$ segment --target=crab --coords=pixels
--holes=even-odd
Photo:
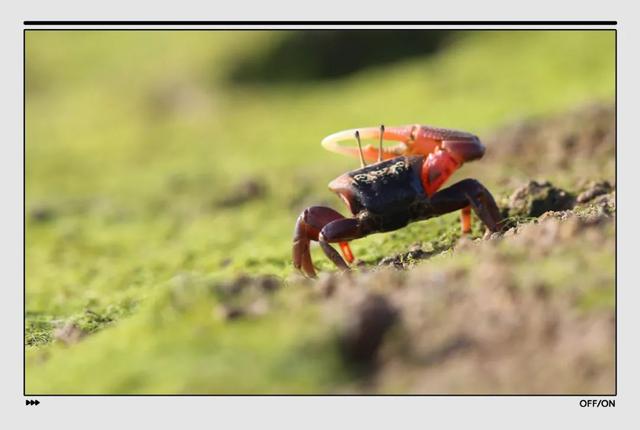
[[[421,125],[410,125],[397,127],[375,127],[342,131],[331,135],[322,140],[322,146],[331,151],[360,158],[361,168],[343,174],[329,183],[329,189],[339,195],[353,216],[346,217],[330,207],[312,206],[303,210],[296,222],[292,250],[294,267],[307,276],[315,278],[316,272],[310,255],[310,241],[317,241],[328,258],[341,270],[349,270],[349,266],[355,259],[349,245],[350,241],[376,233],[388,232],[402,228],[410,223],[461,210],[461,227],[463,235],[471,232],[471,208],[489,231],[494,232],[501,228],[500,212],[491,193],[476,179],[464,179],[440,191],[442,184],[463,164],[481,158],[486,150],[477,136],[467,132]],[[379,146],[362,146],[361,139],[379,139]],[[356,138],[358,147],[342,146],[339,142]],[[399,142],[394,146],[384,148],[384,139]],[[342,251],[343,258],[331,244],[337,243]],[[367,166],[367,160],[374,163]]]

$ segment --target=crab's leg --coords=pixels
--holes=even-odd
[[[461,228],[462,234],[466,234],[470,233],[472,228],[471,213],[471,208],[472,207],[468,206],[461,210]]]
[[[339,242],[339,245],[346,261],[350,264],[355,260],[355,259],[351,250],[349,246],[348,242]]]
[[[301,213],[297,220],[294,232],[293,245],[292,253],[294,266],[308,276],[315,277],[315,270],[311,261],[310,248],[310,240],[318,241],[320,232],[326,225],[334,221],[346,219],[341,214],[331,208],[318,206],[314,206],[306,209]],[[346,241],[341,241],[340,245],[346,260],[350,263],[355,259]]]
[[[443,214],[466,208],[470,206],[474,211],[478,217],[490,231],[498,231],[502,225],[500,213],[498,208],[492,195],[481,183],[474,179],[466,179],[456,183],[449,187],[435,193],[430,199],[429,203],[435,215]]]

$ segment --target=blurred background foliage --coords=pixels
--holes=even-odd
[[[142,368],[153,348],[170,348],[174,339],[189,349],[179,331],[205,321],[208,311],[199,311],[176,325],[176,332],[146,344],[150,351],[137,350],[127,363],[119,363],[123,384],[82,383],[108,348],[118,348],[124,360],[126,350],[152,334],[140,319],[151,318],[150,298],[162,296],[166,283],[183,273],[217,280],[245,273],[289,276],[291,235],[296,217],[305,206],[323,204],[342,209],[342,203],[325,188],[327,183],[338,174],[358,166],[356,161],[325,152],[318,143],[324,136],[344,128],[419,123],[466,130],[482,137],[495,128],[526,117],[549,115],[592,101],[614,101],[614,32],[604,31],[26,31],[26,277],[28,368],[27,391],[86,390],[149,390],[182,391],[200,383],[199,390],[229,389],[238,380],[217,384],[182,367],[166,379],[145,383],[131,379],[130,369]],[[354,243],[355,254],[367,263],[406,249],[408,239],[436,237],[456,222],[454,213],[390,235],[376,235]],[[528,179],[526,173],[511,165],[482,165],[482,161],[456,173],[456,178],[474,175],[499,195],[515,181]],[[55,326],[73,320],[89,333],[116,324],[133,313],[138,319],[124,319],[118,335],[105,333],[66,351],[52,339]],[[310,381],[294,379],[290,389],[313,391],[319,382],[331,384],[331,378],[313,369],[299,370],[312,374]],[[549,172],[546,178],[570,187],[580,176],[578,172]],[[200,359],[212,363],[211,337],[203,336],[193,344],[202,345]],[[238,335],[257,340],[265,331],[254,327],[236,327]],[[321,269],[332,268],[316,249],[313,257]],[[229,357],[246,347],[230,339]],[[166,360],[188,360],[189,351]],[[313,330],[311,322],[294,330]],[[264,374],[263,389],[273,382]],[[278,342],[264,348],[279,349]],[[294,334],[281,337],[288,343]]]
[[[230,70],[229,75],[232,82],[247,83],[279,83],[327,80],[341,78],[370,67],[379,66],[416,57],[424,57],[434,54],[456,35],[453,31],[412,31],[408,30],[364,31],[353,30],[349,31],[327,30],[329,31],[306,31],[293,34],[285,33],[274,43],[263,51],[239,60]]]

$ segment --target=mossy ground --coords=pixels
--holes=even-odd
[[[325,323],[305,289],[292,281],[269,298],[269,316],[228,323],[218,317],[219,298],[209,286],[242,275],[271,274],[286,280],[292,273],[290,258],[291,235],[296,217],[305,206],[323,204],[342,209],[342,203],[325,188],[330,180],[358,163],[325,151],[319,145],[320,138],[337,130],[369,125],[423,123],[466,130],[481,135],[519,119],[558,114],[583,103],[614,100],[614,32],[484,32],[459,34],[447,48],[434,55],[368,69],[339,80],[291,84],[240,86],[230,84],[224,76],[237,59],[257,54],[287,34],[280,32],[58,32],[28,32],[26,36],[27,76],[26,133],[26,393],[338,392],[359,379],[340,361],[333,328]],[[451,214],[387,234],[372,236],[351,244],[357,257],[369,265],[418,245],[424,249],[447,249],[459,240],[458,214]],[[575,248],[538,266],[561,289],[574,269],[584,274],[587,284],[606,267],[613,273],[613,252]],[[514,184],[532,179],[515,158],[482,160],[461,169],[449,183],[468,175],[478,178],[501,199],[511,193]],[[575,193],[586,171],[592,180],[613,180],[613,151],[608,160],[578,158],[568,167],[542,167],[537,173]],[[237,193],[248,180],[264,185],[264,195],[233,206],[220,206],[220,201]],[[80,342],[68,345],[55,338],[55,329],[70,323],[89,335]],[[312,255],[319,270],[335,270],[317,248]],[[611,294],[599,292],[588,300],[612,306]],[[476,265],[479,257],[470,255],[446,264]],[[526,278],[527,255],[521,254],[517,263]],[[443,260],[436,258],[420,264],[438,266]],[[473,238],[483,234],[476,222]],[[501,151],[498,146],[488,146],[488,153]]]

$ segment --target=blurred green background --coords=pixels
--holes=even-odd
[[[249,274],[271,274],[284,278],[291,274],[291,236],[297,215],[308,205],[325,204],[343,211],[343,204],[325,188],[329,181],[358,162],[324,151],[318,143],[324,136],[342,129],[379,125],[427,124],[470,131],[480,136],[518,119],[556,113],[584,103],[614,100],[614,31],[517,31],[395,32],[383,31],[301,32],[279,31],[26,31],[26,298],[27,392],[316,392],[332,389],[345,378],[330,348],[322,347],[323,330],[314,323],[314,311],[302,306],[296,314],[272,317],[258,324],[242,323],[223,329],[210,318],[211,301],[196,287],[187,297],[189,312],[171,312],[163,304],[184,287]],[[352,244],[356,256],[371,264],[392,252],[403,252],[414,237],[437,235],[457,222],[455,213],[392,234],[371,236]],[[474,175],[498,195],[506,191],[504,178],[526,180],[528,175],[509,165],[481,165],[483,160],[456,173],[456,178]],[[95,335],[70,348],[53,339],[54,329],[69,322]],[[323,270],[334,269],[316,248],[313,261]],[[567,186],[573,179],[558,172],[547,177]]]

